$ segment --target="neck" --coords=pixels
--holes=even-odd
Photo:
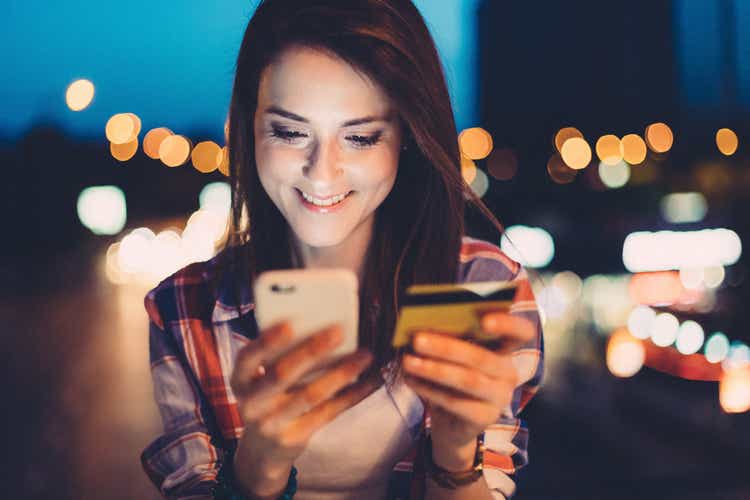
[[[318,247],[310,246],[298,240],[296,234],[292,237],[302,259],[302,265],[306,268],[344,268],[352,270],[358,277],[360,281],[363,279],[365,255],[372,237],[374,222],[374,215],[360,224],[345,240],[336,245],[325,247]]]

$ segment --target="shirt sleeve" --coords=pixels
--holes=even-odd
[[[163,431],[141,454],[141,460],[144,471],[165,498],[190,499],[213,499],[212,490],[216,483],[219,466],[224,457],[224,451],[215,445],[207,425],[206,405],[177,347],[177,342],[168,329],[164,330],[164,325],[154,303],[147,296],[146,307],[149,314],[149,336],[151,372],[155,400],[161,415]]]
[[[519,266],[513,280],[518,286],[511,310],[511,314],[526,318],[535,326],[536,336],[513,353],[513,362],[519,377],[519,384],[515,390],[510,405],[504,410],[496,423],[485,429],[484,476],[492,492],[494,498],[499,499],[510,498],[515,492],[515,483],[513,477],[517,471],[528,463],[528,430],[524,421],[518,415],[540,387],[543,373],[543,336],[542,327],[536,304],[526,271]]]

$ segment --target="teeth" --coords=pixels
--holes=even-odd
[[[348,194],[348,193],[338,195],[328,199],[324,200],[313,197],[302,191],[301,191],[303,198],[307,201],[317,206],[330,206],[338,203],[342,201]]]

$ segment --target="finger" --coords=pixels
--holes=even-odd
[[[498,338],[502,339],[503,343],[498,352],[508,353],[516,350],[536,337],[537,333],[535,325],[528,319],[520,316],[505,312],[490,312],[483,315],[481,319],[481,323],[483,330],[489,334],[493,334]]]
[[[290,445],[307,441],[316,431],[334,419],[340,414],[359,403],[382,385],[382,379],[374,376],[365,379],[344,389],[339,395],[324,402],[291,422],[285,431],[284,441]]]
[[[497,384],[497,380],[489,377],[475,368],[469,368],[451,363],[424,358],[418,356],[404,355],[404,370],[411,375],[454,390],[463,395],[486,401],[494,402]]]
[[[372,362],[372,355],[366,351],[359,351],[338,362],[326,373],[300,389],[281,395],[279,402],[260,422],[259,428],[265,435],[271,435],[279,432],[290,422],[306,412],[328,400],[343,388],[355,382],[359,376]]]
[[[281,321],[264,330],[258,338],[252,341],[238,352],[232,374],[230,378],[230,387],[235,395],[242,395],[248,388],[255,377],[264,373],[263,362],[274,358],[288,348],[294,336],[289,322]]]
[[[420,332],[414,337],[414,349],[417,354],[441,360],[448,361],[465,366],[479,369],[489,377],[500,377],[507,372],[507,365],[498,354],[482,346],[444,334],[439,334]]]
[[[459,396],[431,383],[409,376],[405,378],[406,384],[410,387],[420,396],[426,400],[432,405],[437,407],[462,419],[470,422],[485,423],[496,421],[500,414],[500,412],[496,406],[488,402]]]
[[[252,411],[255,416],[266,413],[270,404],[269,398],[275,395],[285,391],[306,373],[321,363],[325,355],[329,353],[339,345],[343,339],[341,328],[337,325],[332,325],[313,334],[270,366],[266,367],[266,375],[250,384],[245,392],[244,397],[252,402]]]

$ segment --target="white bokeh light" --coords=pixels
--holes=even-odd
[[[633,336],[640,339],[648,339],[651,335],[656,317],[656,312],[651,308],[645,305],[639,305],[633,309],[628,318],[627,328]]]
[[[706,359],[711,363],[718,363],[724,360],[728,355],[730,348],[730,344],[726,335],[721,332],[714,332],[709,338],[705,345],[704,351]]]
[[[122,190],[116,186],[107,185],[105,186],[96,186],[85,188],[79,195],[77,202],[77,212],[80,222],[95,234],[100,235],[113,235],[119,233],[124,228],[127,218],[127,212],[125,196]]]
[[[690,320],[681,323],[678,331],[676,341],[676,347],[679,352],[686,355],[695,353],[700,350],[703,344],[705,336],[703,328],[697,322]]]
[[[672,313],[660,313],[655,318],[652,326],[651,339],[653,343],[659,346],[664,347],[672,345],[675,342],[679,328],[679,321]]]
[[[501,248],[508,256],[525,266],[531,268],[541,268],[547,266],[553,258],[555,250],[553,238],[547,231],[541,228],[518,225],[508,227],[503,234],[501,241]]]

